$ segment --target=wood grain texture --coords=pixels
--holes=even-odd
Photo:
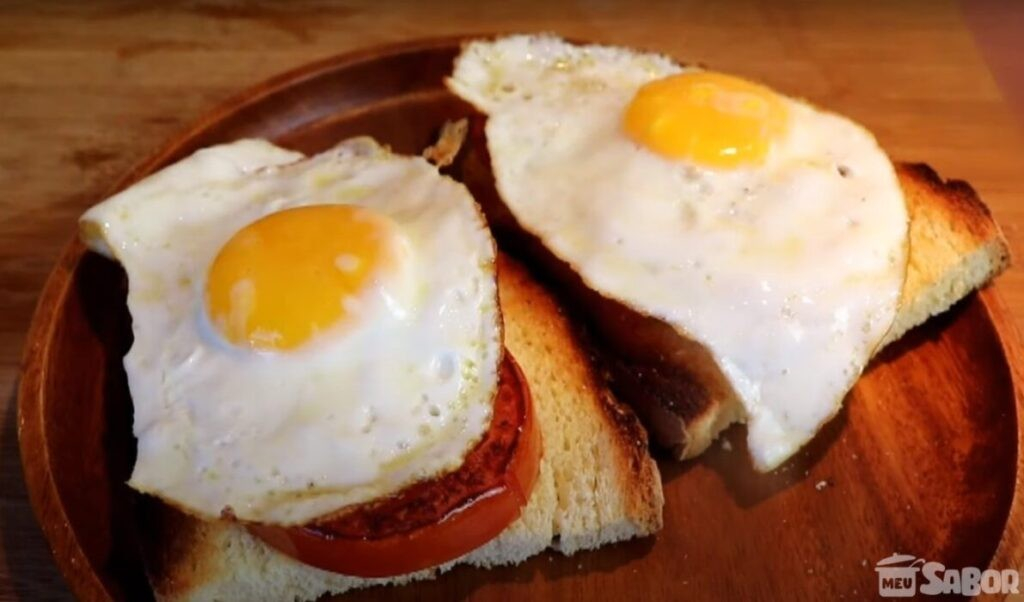
[[[968,179],[992,208],[1019,257],[1022,246],[1024,173],[1021,168],[1022,133],[976,47],[956,4],[936,2],[834,2],[817,5],[763,1],[710,3],[480,2],[422,6],[416,3],[329,3],[305,1],[285,5],[194,2],[177,8],[120,4],[6,4],[0,12],[0,188],[0,317],[0,599],[60,599],[68,597],[27,505],[16,441],[14,387],[25,330],[43,280],[71,232],[78,214],[102,196],[118,175],[216,102],[273,74],[325,56],[386,41],[481,30],[555,30],[564,35],[646,47],[751,76],[853,116],[874,130],[894,158],[929,162],[947,176]],[[1017,325],[1024,325],[1024,272],[1015,268],[1001,278],[1000,290]]]

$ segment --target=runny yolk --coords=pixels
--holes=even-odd
[[[302,345],[318,333],[357,320],[363,294],[383,271],[393,268],[398,259],[396,253],[397,227],[387,218],[362,207],[342,205],[319,205],[289,209],[268,215],[242,228],[223,246],[209,269],[206,287],[207,310],[212,323],[227,340],[237,345],[260,350],[288,350]]]
[[[713,72],[695,71],[680,73],[650,82],[640,88],[627,108],[624,119],[624,129],[638,143],[655,152],[672,159],[686,159],[709,167],[726,168],[762,163],[774,142],[784,133],[788,125],[788,112],[784,98],[767,87],[732,76]]]

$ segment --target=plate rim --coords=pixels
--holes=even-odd
[[[62,306],[70,290],[74,272],[87,251],[77,235],[73,235],[61,249],[56,262],[44,282],[28,327],[20,366],[17,405],[17,428],[23,475],[35,518],[44,534],[53,559],[66,584],[76,598],[113,600],[114,596],[93,569],[72,529],[49,467],[49,449],[42,411],[45,404],[45,384],[58,307]],[[305,63],[251,85],[219,102],[167,138],[155,152],[133,165],[104,190],[103,196],[109,196],[156,170],[199,135],[246,107],[257,104],[273,94],[345,67],[397,55],[460,45],[471,39],[494,37],[495,32],[424,37],[363,47]],[[1004,568],[1024,567],[1024,344],[1007,305],[1000,294],[996,283],[989,283],[973,293],[981,303],[997,337],[1010,379],[1016,414],[1017,449],[1014,491],[1000,539],[989,565]]]
[[[982,302],[989,320],[993,324],[1009,374],[1015,403],[1017,428],[1017,457],[1014,492],[999,543],[989,563],[989,567],[1021,570],[1024,566],[1024,345],[1009,308],[994,283],[989,283],[976,293]]]

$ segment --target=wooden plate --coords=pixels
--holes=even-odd
[[[661,460],[666,495],[665,528],[658,536],[569,557],[549,552],[516,567],[486,571],[461,567],[430,583],[349,594],[350,598],[429,599],[534,597],[538,598],[707,599],[794,598],[812,600],[873,597],[878,589],[875,562],[898,551],[955,567],[1021,567],[1023,506],[1014,486],[1020,475],[1021,348],[997,295],[990,287],[908,335],[877,358],[848,398],[843,412],[798,456],[774,474],[752,473],[740,429],[733,429],[702,458],[684,464]],[[134,457],[130,401],[120,360],[131,342],[123,272],[113,263],[88,253],[73,239],[46,285],[29,334],[19,399],[20,443],[31,500],[58,564],[76,595],[84,599],[143,599],[151,595],[137,559],[131,493],[124,484]],[[250,135],[310,153],[352,134],[372,134],[400,151],[416,153],[429,143],[443,120],[470,114],[471,109],[444,90],[442,82],[458,49],[458,40],[444,39],[394,46],[329,59],[278,77],[221,106],[125,177],[119,187],[207,145]]]

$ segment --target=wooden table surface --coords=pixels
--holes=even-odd
[[[332,54],[389,41],[466,32],[552,30],[567,36],[645,47],[749,76],[854,117],[872,129],[895,159],[927,161],[946,176],[969,180],[991,207],[1019,258],[1024,250],[1024,65],[1024,3],[977,0],[970,2],[843,2],[787,4],[771,1],[640,3],[608,1],[466,2],[427,7],[415,2],[320,2],[307,0],[287,4],[190,2],[179,8],[123,3],[7,3],[0,7],[0,600],[68,599],[68,595],[33,517],[22,481],[16,429],[16,389],[22,342],[40,287],[64,243],[74,234],[77,215],[100,198],[116,177],[217,102],[271,75]],[[1013,268],[997,284],[1020,328],[1024,328],[1024,270]]]

